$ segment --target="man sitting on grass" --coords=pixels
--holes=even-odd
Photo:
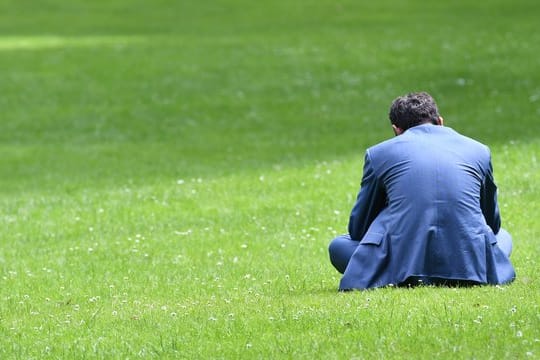
[[[435,102],[429,94],[422,92],[399,97],[391,105],[389,116],[396,137],[369,148],[366,152],[361,188],[349,220],[349,234],[340,236],[332,241],[329,248],[331,262],[342,275],[340,290],[363,289],[393,285],[398,286],[424,284],[449,285],[500,284],[510,282],[516,277],[509,258],[512,248],[511,235],[500,227],[501,223],[497,201],[496,187],[493,177],[489,147],[444,126]]]

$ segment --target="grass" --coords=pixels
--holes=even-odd
[[[368,4],[356,1],[275,2],[263,4],[245,1],[177,2],[49,0],[37,7],[30,1],[0,1],[0,48],[2,128],[0,140],[0,357],[5,359],[72,358],[534,358],[540,356],[540,287],[537,274],[540,184],[538,122],[540,111],[539,38],[536,14],[540,7],[533,1],[447,2],[427,5],[421,1],[384,1]],[[326,246],[333,236],[343,231],[359,185],[364,148],[390,136],[386,112],[393,97],[419,89],[431,92],[437,99],[446,124],[491,146],[504,226],[513,234],[515,249],[512,257],[518,276],[514,283],[504,287],[387,289],[344,294],[336,293],[339,277],[328,262]]]

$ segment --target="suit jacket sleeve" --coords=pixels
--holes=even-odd
[[[349,221],[348,230],[352,239],[360,241],[375,218],[386,205],[386,193],[383,185],[377,177],[373,168],[368,150],[365,156],[364,168],[360,191],[359,191],[356,202],[352,210]]]
[[[501,224],[500,214],[497,199],[497,188],[494,181],[492,164],[490,160],[485,179],[482,185],[481,198],[481,205],[482,211],[487,223],[491,228],[495,234],[498,234]]]

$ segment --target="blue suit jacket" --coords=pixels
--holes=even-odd
[[[500,217],[497,203],[496,186],[493,179],[490,152],[486,146],[447,127],[426,124],[410,128],[401,135],[369,148],[366,153],[361,188],[350,217],[349,232],[352,239],[361,241],[350,260],[340,284],[340,289],[364,289],[392,284],[397,285],[405,283],[410,279],[464,280],[484,284],[499,284],[512,281],[515,277],[514,270],[508,258],[496,245],[496,234],[500,228]]]

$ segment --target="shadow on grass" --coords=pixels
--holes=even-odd
[[[394,97],[408,91],[424,89],[434,94],[448,125],[491,146],[516,142],[538,141],[538,97],[535,75],[521,65],[519,56],[513,62],[515,70],[512,74],[499,72],[500,63],[468,62],[418,64],[380,63],[360,58],[363,48],[337,56],[341,45],[332,46],[308,36],[304,40],[309,46],[268,35],[269,45],[263,46],[244,33],[231,43],[215,34],[210,40],[187,36],[182,31],[153,37],[154,31],[147,28],[144,36],[39,36],[0,38],[1,66],[9,70],[1,87],[3,93],[4,123],[0,138],[3,155],[0,164],[3,191],[68,187],[121,186],[129,182],[146,183],[161,179],[210,178],[235,173],[263,172],[276,166],[292,167],[338,159],[362,158],[365,148],[391,136],[387,115],[388,106]],[[379,50],[390,55],[396,51],[381,45]],[[334,40],[338,34],[324,35],[322,40]],[[499,46],[511,49],[511,39]],[[82,24],[79,33],[89,33]],[[85,7],[83,3],[75,3],[74,8]],[[375,38],[368,41],[375,46]]]

